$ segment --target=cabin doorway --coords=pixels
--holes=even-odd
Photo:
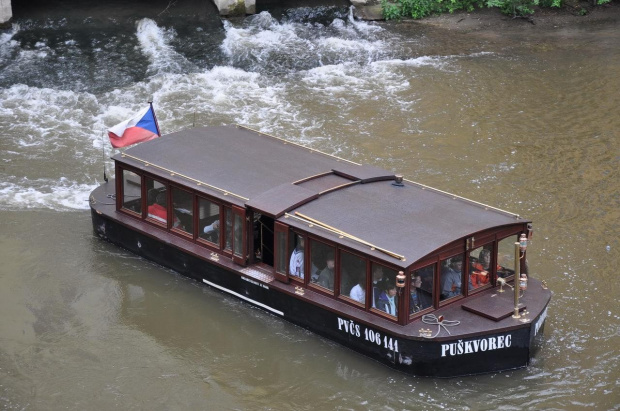
[[[274,244],[274,219],[265,215],[255,212],[254,211],[253,238],[253,260],[256,264],[261,262],[272,267],[274,266],[274,252],[273,248]]]

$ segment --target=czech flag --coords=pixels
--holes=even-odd
[[[124,147],[141,142],[148,141],[160,136],[159,129],[152,105],[150,105],[138,113],[132,118],[122,122],[107,130],[111,144],[115,148]]]

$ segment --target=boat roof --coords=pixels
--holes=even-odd
[[[453,241],[499,226],[522,224],[527,221],[517,215],[453,195],[408,180],[396,185],[394,173],[377,167],[359,164],[320,152],[316,150],[240,126],[217,126],[190,129],[172,133],[132,147],[114,156],[114,160],[144,170],[168,180],[243,207],[249,207],[269,215],[289,225],[334,241],[399,266],[405,267]]]

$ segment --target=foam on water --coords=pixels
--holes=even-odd
[[[267,11],[248,19],[246,24],[240,27],[235,26],[229,22],[225,22],[226,37],[221,46],[222,51],[228,56],[230,65],[250,70],[276,74],[297,69],[303,70],[327,64],[335,64],[354,60],[362,64],[376,60],[392,52],[378,35],[383,30],[366,23],[354,23],[337,18],[327,27],[319,24],[303,23],[295,21],[278,22]]]
[[[175,51],[170,44],[176,35],[175,29],[164,29],[160,27],[152,20],[148,18],[144,18],[137,23],[137,36],[142,53],[150,60],[149,73],[153,75],[167,73],[182,73],[195,70],[195,66],[191,63],[182,55]]]
[[[82,184],[75,181],[70,181],[63,177],[58,180],[50,180],[46,179],[32,180],[25,178],[15,182],[4,181],[0,183],[0,209],[52,209],[59,211],[84,210],[89,208],[88,200],[90,192],[99,184]]]
[[[399,39],[382,38],[385,30],[371,23],[357,22],[350,15],[335,18],[327,25],[291,19],[280,23],[266,12],[245,20],[239,27],[225,21],[225,37],[219,48],[230,58],[230,65],[198,69],[171,45],[178,39],[174,29],[164,29],[148,18],[137,21],[134,34],[136,54],[127,58],[136,60],[138,54],[148,60],[148,77],[98,94],[87,92],[15,84],[0,90],[0,125],[5,132],[1,142],[3,149],[3,184],[0,188],[0,208],[20,208],[83,209],[87,207],[88,194],[100,177],[106,157],[109,176],[112,172],[110,156],[118,152],[109,146],[105,130],[141,110],[152,97],[161,129],[164,134],[193,126],[239,123],[307,144],[323,144],[338,154],[347,143],[323,142],[332,138],[322,130],[327,119],[308,113],[301,96],[311,94],[318,100],[324,99],[327,107],[335,103],[345,112],[355,109],[346,105],[352,96],[377,99],[380,106],[410,109],[416,101],[398,95],[410,89],[411,68],[443,70],[451,59],[439,57],[394,58],[392,51]],[[0,53],[18,54],[15,68],[26,71],[43,63],[50,54],[59,53],[42,40],[24,50],[12,39],[19,29],[16,25],[13,32],[0,36]],[[107,50],[125,38],[114,36],[93,41],[94,57],[106,62]],[[75,54],[81,53],[73,37],[67,34],[61,43],[64,51],[76,49]],[[350,131],[364,133],[365,121],[349,125]]]

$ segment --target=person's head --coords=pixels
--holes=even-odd
[[[326,265],[328,269],[333,270],[335,266],[335,263],[334,254],[330,252],[330,253],[327,254],[326,261]]]
[[[487,268],[490,266],[490,262],[491,256],[490,250],[484,249],[480,251],[479,257],[479,261],[481,265],[485,268]]]
[[[411,280],[411,287],[414,288],[420,288],[422,283],[422,279],[420,275],[415,275]]]
[[[372,275],[373,281],[377,281],[382,279],[383,277],[383,270],[382,266],[375,264],[373,264],[373,271]]]
[[[452,267],[458,271],[461,271],[462,267],[462,257],[458,256],[452,258],[450,263]]]
[[[304,238],[303,236],[297,235],[297,249],[299,250],[303,250],[305,245]]]
[[[366,283],[365,278],[360,278],[358,282],[358,283],[363,290],[366,290]]]
[[[392,285],[387,286],[386,290],[386,294],[391,297],[395,296],[397,292],[396,285],[390,284]]]
[[[162,191],[158,193],[156,197],[156,204],[157,204],[164,207],[166,206],[166,192],[164,191]]]

